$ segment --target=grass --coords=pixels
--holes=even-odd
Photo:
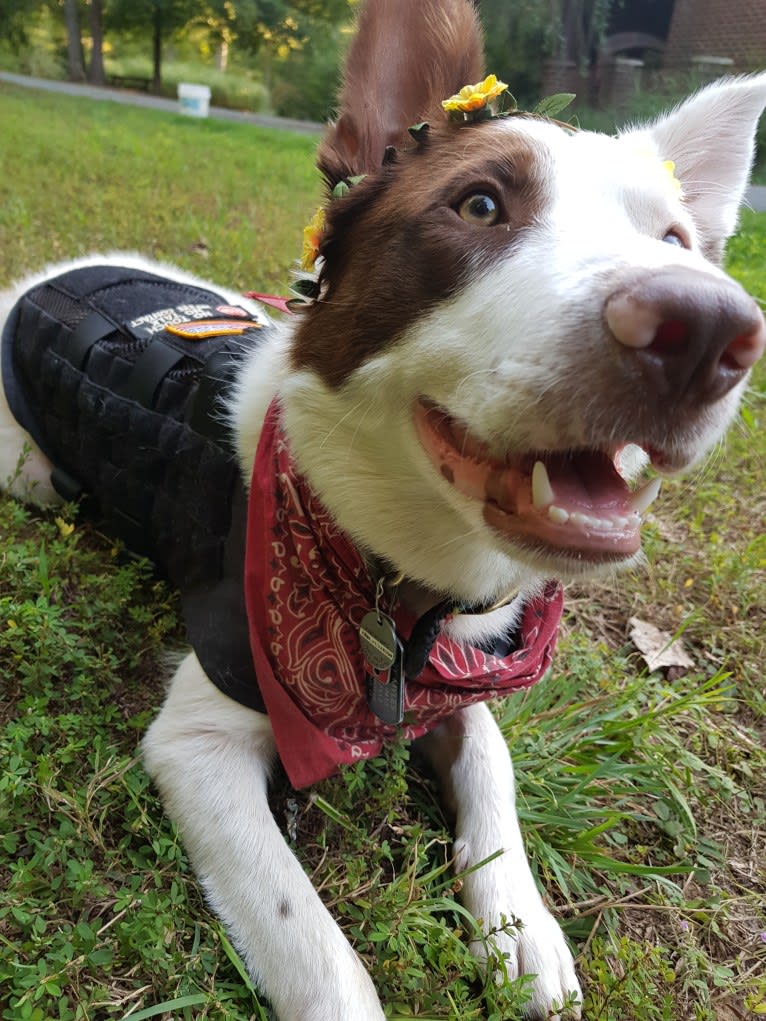
[[[520,813],[534,867],[579,956],[589,1021],[736,1021],[766,1013],[766,704],[762,682],[766,628],[766,374],[762,369],[724,449],[694,479],[668,486],[646,528],[647,571],[569,595],[566,625],[552,675],[545,683],[497,708],[517,765]],[[270,1019],[269,1007],[253,990],[230,943],[204,904],[179,842],[135,756],[139,737],[161,697],[167,646],[178,646],[179,634],[175,596],[71,508],[41,515],[0,497],[0,886],[0,1017],[6,1021],[145,1018]],[[5,143],[0,152],[0,282],[51,259],[99,248],[133,247],[238,287],[281,290],[320,189],[311,167],[311,139],[0,88]],[[497,986],[482,977],[465,947],[473,922],[454,903],[449,834],[431,783],[410,766],[407,748],[394,745],[385,756],[302,793],[277,783],[272,802],[285,834],[370,969],[392,1019],[507,1021],[520,1017],[524,985]],[[697,666],[683,676],[646,675],[626,635],[631,615],[683,634]],[[731,248],[731,269],[766,301],[766,216],[749,214]]]
[[[195,272],[210,273],[242,289],[284,289],[287,265],[300,246],[301,232],[320,196],[320,183],[311,163],[315,139],[273,131],[241,129],[216,120],[194,120],[178,115],[149,114],[139,109],[7,88],[3,88],[3,124],[9,141],[0,154],[0,230],[3,276],[7,279],[50,261],[96,250],[137,249],[158,259],[170,259]]]

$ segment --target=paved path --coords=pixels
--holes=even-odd
[[[117,89],[63,81],[36,78],[0,71],[0,80],[11,84],[89,98],[101,101],[110,101],[126,105],[132,105],[178,113],[179,106],[176,100],[125,89]],[[302,134],[316,134],[322,131],[322,125],[315,122],[277,117],[211,106],[209,113],[210,117],[225,120],[285,130]]]
[[[0,80],[16,85],[125,104],[179,113],[178,104],[176,100],[123,89],[113,89],[82,84],[29,77],[0,71]],[[322,125],[315,122],[283,118],[212,106],[209,112],[210,117],[219,119],[280,129],[303,134],[316,134],[322,132]],[[747,204],[756,211],[766,211],[766,186],[751,186],[746,197]]]

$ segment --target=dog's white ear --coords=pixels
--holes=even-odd
[[[341,180],[379,170],[388,146],[401,146],[407,138],[407,129],[419,121],[445,116],[440,103],[465,85],[477,81],[482,75],[483,41],[477,13],[471,0],[366,0],[359,17],[357,32],[347,57],[338,120],[329,129],[319,149],[318,165],[331,189]]]
[[[737,79],[725,79],[706,87],[649,127],[648,131],[655,143],[662,159],[675,161],[675,175],[681,182],[684,198],[699,228],[705,253],[710,258],[720,261],[726,241],[736,229],[739,209],[748,182],[753,160],[756,127],[766,104],[766,73]]]

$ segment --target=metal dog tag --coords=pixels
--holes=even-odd
[[[368,705],[372,712],[383,722],[390,725],[397,725],[402,722],[404,715],[404,690],[405,686],[404,665],[404,652],[402,644],[397,637],[395,657],[390,669],[383,676],[368,675],[367,681],[368,687]]]
[[[365,615],[359,627],[359,634],[361,649],[366,661],[374,671],[388,671],[391,667],[395,660],[398,642],[395,625],[392,619],[378,610],[372,610]]]

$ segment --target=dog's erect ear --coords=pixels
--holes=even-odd
[[[338,121],[330,127],[319,149],[318,165],[330,187],[349,177],[371,173],[380,168],[387,146],[400,146],[407,137],[407,128],[420,121],[445,117],[440,102],[483,75],[483,41],[476,11],[470,0],[367,0],[359,16],[358,30],[346,62]]]
[[[748,77],[724,80],[706,87],[648,129],[662,159],[675,161],[675,175],[681,183],[685,202],[689,208],[700,231],[705,253],[709,258],[720,261],[726,241],[736,229],[739,209],[748,181],[753,159],[755,131],[760,116],[766,106],[766,73]]]

